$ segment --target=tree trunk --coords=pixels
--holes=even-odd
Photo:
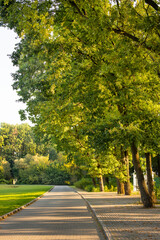
[[[124,164],[125,169],[126,169],[124,174],[126,175],[126,181],[124,183],[124,187],[125,195],[130,195],[131,193],[130,181],[129,168],[129,162],[128,155],[128,151],[124,151],[122,144],[121,147],[121,162],[123,166]]]
[[[129,164],[128,151],[126,151],[124,152],[124,156],[125,160],[124,158],[126,166],[127,179],[124,184],[125,195],[131,195],[131,191],[130,180],[129,168]]]
[[[92,178],[92,181],[95,188],[96,186],[96,182],[95,178]]]
[[[158,177],[160,177],[160,154],[158,154],[157,158],[158,156],[158,161],[157,159],[158,163]]]
[[[125,193],[124,188],[124,183],[122,182],[117,178],[117,194],[124,194]]]
[[[145,153],[146,160],[147,174],[147,178],[148,190],[151,197],[153,201],[155,200],[154,197],[155,199],[154,192],[154,185],[152,175],[152,165],[151,154],[149,153]]]
[[[153,207],[153,200],[150,195],[147,189],[147,188],[144,178],[143,172],[141,168],[139,158],[139,154],[136,146],[133,142],[131,146],[132,152],[132,157],[134,168],[136,172],[136,174],[138,181],[138,185],[140,190],[142,203],[143,203],[144,207],[149,208]]]
[[[103,192],[104,192],[104,188],[103,177],[101,174],[99,179],[100,191]]]

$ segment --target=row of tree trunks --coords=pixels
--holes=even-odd
[[[117,193],[120,194],[130,195],[131,194],[130,181],[126,181],[125,183],[121,182],[117,177]],[[100,191],[102,191],[103,193],[104,189],[104,185],[103,178],[102,175],[99,179],[99,181]]]
[[[122,145],[121,148],[121,162],[124,166],[125,164],[126,170],[126,180],[125,182],[121,182],[118,178],[117,181],[117,193],[120,194],[130,195],[131,193],[130,180],[129,167],[129,163],[128,152],[126,149],[124,152]]]
[[[154,205],[155,196],[154,195],[154,188],[152,174],[152,165],[151,156],[150,152],[145,154],[146,160],[147,172],[147,185],[146,184],[143,172],[141,168],[138,150],[135,144],[133,143],[131,147],[132,153],[132,159],[135,171],[137,176],[139,188],[140,189],[142,204],[143,202],[144,207],[149,208],[153,207]],[[124,183],[117,178],[117,193],[120,194],[130,195],[131,193],[130,180],[129,168],[129,164],[128,151],[121,151],[122,161],[123,165],[124,163],[126,167],[126,180]],[[99,179],[99,181],[100,191],[104,192],[104,185],[103,176],[101,175]],[[147,190],[147,186],[148,185],[148,188]]]
[[[124,159],[126,167],[126,176],[127,174],[126,178],[127,178],[125,182],[124,183],[125,196],[126,195],[130,195],[131,193],[130,179],[129,166],[129,162],[128,151],[124,151]]]
[[[125,192],[124,187],[124,183],[117,178],[117,194],[124,194]]]
[[[148,190],[153,202],[155,201],[154,188],[154,186],[152,174],[152,166],[151,153],[147,153],[145,154],[146,160],[147,176],[147,180]]]
[[[134,142],[133,142],[131,147],[132,153],[132,159],[135,171],[136,171],[136,175],[138,180],[138,184],[141,195],[141,199],[144,206],[144,207],[149,208],[153,207],[154,204],[153,199],[148,190],[146,185],[143,172],[141,168],[139,156],[138,150]]]
[[[140,165],[139,154],[136,145],[133,143],[131,147],[132,151],[132,159],[135,171],[137,176],[139,188],[140,190],[142,202],[144,206],[145,207],[149,208],[154,206],[155,197],[154,192],[154,187],[152,175],[152,166],[151,155],[152,154],[148,153],[145,154],[146,160],[147,174],[147,185],[146,185],[143,172]],[[126,168],[126,172],[127,176],[126,175],[126,180],[124,183],[117,179],[117,193],[120,194],[130,195],[131,193],[130,181],[129,166],[128,151],[124,151],[124,153],[122,147],[121,149],[121,153],[122,163],[125,164]],[[148,190],[147,187],[148,184]]]

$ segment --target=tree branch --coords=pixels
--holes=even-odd
[[[88,54],[83,52],[79,49],[78,48],[78,53],[89,58],[96,66],[97,64],[97,62],[95,61],[93,57]]]
[[[112,29],[114,32],[124,36],[126,36],[133,40],[137,42],[140,42],[138,38],[133,35],[131,35],[131,34],[124,31],[120,29],[118,29],[112,28]]]
[[[69,2],[71,5],[71,6],[75,8],[81,16],[87,18],[86,15],[86,13],[84,9],[82,9],[82,11],[80,9],[76,3],[75,4],[74,0],[69,0]],[[83,14],[82,12],[83,11]]]
[[[155,51],[154,52],[156,51],[151,47],[146,45],[145,42],[141,42],[140,39],[131,34],[124,31],[120,29],[112,28],[112,29],[114,32],[123,36],[125,36],[131,39],[136,42],[141,44],[142,45],[147,49],[151,51]],[[159,52],[158,55],[160,55]]]
[[[157,11],[159,11],[160,9],[157,3],[156,3],[152,0],[145,0],[145,3],[149,5]]]

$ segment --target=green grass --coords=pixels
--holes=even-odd
[[[53,186],[39,185],[0,185],[0,216],[22,206],[36,198],[49,190]]]

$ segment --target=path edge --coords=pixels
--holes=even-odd
[[[112,238],[110,233],[109,232],[101,219],[99,218],[98,217],[95,211],[92,207],[88,200],[86,199],[85,198],[79,191],[74,189],[80,196],[85,202],[87,206],[87,207],[92,214],[99,226],[103,234],[106,239],[107,240],[113,240],[113,238]]]
[[[46,192],[40,196],[36,198],[22,206],[16,209],[15,209],[12,211],[1,216],[0,217],[0,221],[1,221],[14,214],[24,209],[28,206],[39,200],[41,198],[46,194],[51,191],[53,191],[51,190],[55,187],[51,187],[51,189],[50,189]]]

